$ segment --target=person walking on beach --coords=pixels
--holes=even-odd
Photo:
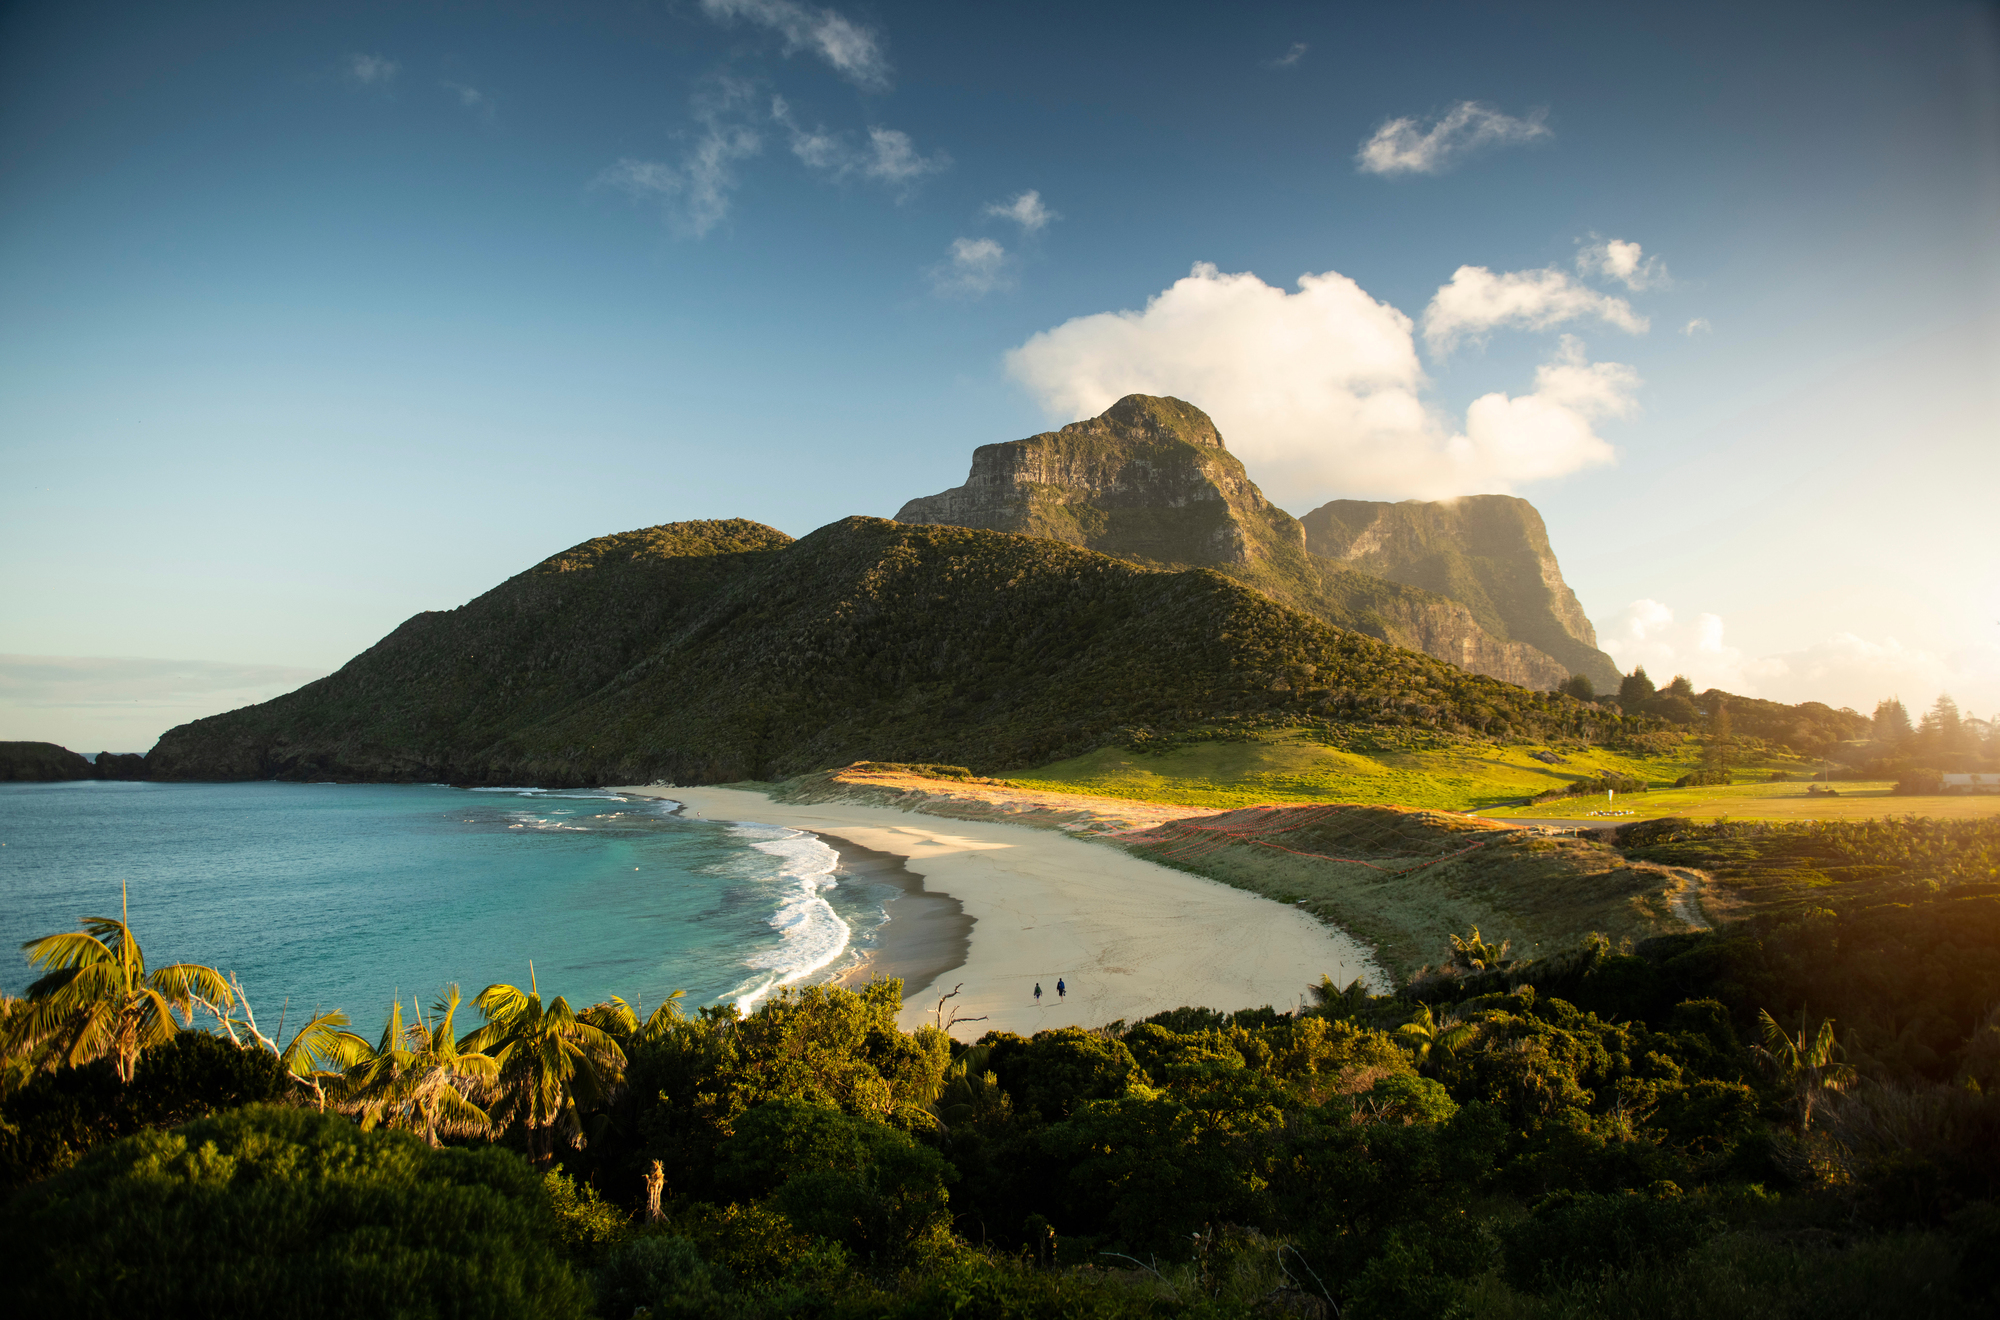
[[[1056,987],[1059,1000],[1066,998],[1066,984],[1060,977]]]
[[[1034,987],[1033,993],[1037,1004],[1039,1004],[1043,991],[1038,981]]]

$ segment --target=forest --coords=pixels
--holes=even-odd
[[[373,1042],[334,1012],[267,1035],[236,979],[201,965],[150,966],[122,915],[28,943],[38,980],[5,1006],[0,1152],[9,1313],[740,1317],[1563,1316],[1944,1316],[2000,1306],[2000,821],[1906,820],[1815,827],[1651,821],[1618,832],[1628,856],[1755,879],[1740,917],[1713,930],[1615,945],[1603,936],[1530,962],[1471,933],[1439,933],[1438,958],[1391,995],[1321,981],[1303,1011],[1178,1009],[1144,1020],[1018,1036],[953,1022],[949,986],[935,991],[933,1026],[899,1031],[900,983],[789,992],[755,1010],[610,1001],[579,1008],[529,982],[396,1004]]]

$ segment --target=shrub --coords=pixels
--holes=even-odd
[[[360,1130],[347,1119],[299,1109],[256,1106],[193,1122],[170,1132],[143,1132],[94,1151],[72,1169],[14,1196],[0,1211],[0,1237],[9,1243],[10,1266],[1,1299],[12,1314],[283,1315],[293,1317],[443,1314],[533,1318],[583,1316],[588,1299],[586,1284],[555,1253],[556,1226],[542,1184],[524,1159],[500,1148],[435,1150],[408,1133]]]
[[[1539,1205],[1530,1217],[1501,1231],[1505,1279],[1516,1289],[1539,1292],[1611,1272],[1623,1272],[1643,1263],[1671,1264],[1683,1259],[1723,1226],[1705,1214],[1671,1183],[1656,1183],[1648,1194],[1626,1192],[1601,1195],[1555,1194]]]
[[[1682,776],[1673,783],[1675,788],[1730,785],[1733,781],[1731,772],[1727,770],[1709,769],[1701,769]]]
[[[1942,771],[1924,768],[1913,768],[1903,771],[1893,791],[1901,795],[1935,795],[1941,793],[1943,788]]]
[[[281,1099],[295,1089],[271,1052],[244,1048],[202,1031],[181,1031],[167,1043],[142,1053],[131,1083],[120,1085],[109,1057],[80,1067],[39,1074],[0,1104],[0,1188],[20,1186],[68,1168],[90,1150],[144,1129],[171,1127],[224,1110]]]

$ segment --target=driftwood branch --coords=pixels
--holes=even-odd
[[[940,998],[934,1012],[939,1029],[948,1033],[957,1024],[988,1020],[985,1015],[974,1017],[960,1015],[955,1009],[947,1016],[945,1006],[948,1001],[958,996],[962,988],[962,982],[954,986],[953,990]]]

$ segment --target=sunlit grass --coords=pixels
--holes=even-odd
[[[1479,812],[1504,819],[1604,819],[1606,823],[1674,816],[1752,820],[1826,820],[1918,815],[1941,819],[1982,818],[2000,814],[2000,795],[1899,796],[1890,781],[1834,782],[1835,795],[1811,792],[1805,776],[1820,763],[1782,755],[1740,771],[1736,785],[1675,789],[1672,782],[1700,766],[1704,749],[1692,738],[1666,755],[1637,756],[1610,750],[1462,742],[1421,750],[1344,750],[1305,730],[1246,742],[1203,742],[1156,754],[1112,746],[1011,777],[1009,782],[1025,788],[1224,809],[1267,803],[1340,802]],[[1565,796],[1534,806],[1518,805],[1540,793],[1609,773],[1646,780],[1646,793]],[[1551,751],[1565,759],[1549,765],[1530,754]],[[1773,771],[1794,776],[1785,782],[1768,782]]]
[[[1482,810],[1607,773],[1629,775],[1664,786],[1696,766],[1701,751],[1692,743],[1663,756],[1639,757],[1598,748],[1572,749],[1466,742],[1425,750],[1360,752],[1331,747],[1311,732],[1298,732],[1252,742],[1207,742],[1156,754],[1111,747],[1010,777],[1020,787],[1221,808],[1299,801],[1331,801],[1452,810]],[[1553,765],[1532,758],[1531,752],[1549,750],[1565,759]]]
[[[1804,782],[1756,783],[1685,789],[1656,789],[1643,794],[1620,794],[1613,803],[1599,795],[1588,798],[1567,798],[1530,807],[1499,808],[1487,813],[1501,819],[1578,819],[1613,810],[1632,814],[1606,819],[1606,824],[1680,815],[1702,821],[1720,818],[1777,821],[1845,820],[1911,815],[1940,819],[1975,819],[2000,815],[2000,795],[1896,795],[1893,781],[1837,781],[1830,785],[1836,795],[1810,792],[1816,786]]]

